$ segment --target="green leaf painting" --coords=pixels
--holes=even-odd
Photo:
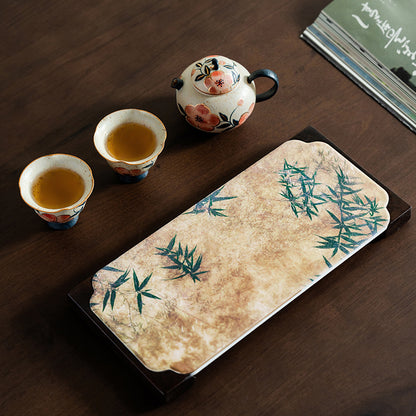
[[[228,216],[224,213],[225,209],[218,207],[218,202],[233,199],[237,196],[219,196],[220,192],[223,190],[224,186],[215,191],[199,202],[194,206],[193,210],[183,213],[186,214],[196,214],[207,213],[211,216],[218,217],[225,217]]]
[[[376,234],[386,219],[379,215],[380,208],[375,198],[371,199],[366,195],[360,195],[361,189],[358,183],[347,177],[339,166],[335,169],[336,181],[336,186],[325,185],[326,191],[319,193],[317,189],[318,184],[315,179],[318,171],[316,170],[311,174],[306,167],[299,167],[295,164],[290,164],[285,159],[283,168],[279,172],[279,183],[284,187],[280,194],[289,201],[292,210],[296,216],[305,215],[311,219],[319,215],[319,206],[325,204],[332,209],[325,209],[320,211],[329,217],[335,235],[318,235],[317,248],[331,251],[330,257],[334,257],[339,252],[349,254],[358,247],[372,235]],[[323,255],[324,263],[331,269],[332,263]]]
[[[322,194],[322,197],[331,202],[337,206],[337,212],[333,212],[327,209],[326,211],[331,218],[333,225],[333,229],[337,231],[336,235],[330,236],[317,236],[321,239],[316,247],[322,249],[327,249],[332,250],[331,257],[335,256],[338,251],[348,254],[362,244],[370,236],[376,234],[381,224],[387,220],[378,215],[380,208],[375,199],[371,199],[367,196],[360,197],[359,192],[362,191],[358,184],[348,178],[340,168],[336,171],[337,179],[337,184],[334,190],[328,185],[329,194]]]
[[[115,308],[114,307],[115,302],[117,293],[117,289],[122,285],[129,280],[128,276],[131,269],[127,269],[127,270],[123,272],[123,274],[119,276],[117,280],[109,285],[109,287],[106,292],[103,299],[103,304],[102,311],[104,311],[107,305],[109,299],[110,301],[111,309]],[[117,272],[121,272],[120,270],[112,268],[113,267],[106,267],[105,270]]]
[[[102,306],[103,313],[109,302],[112,310],[114,309],[117,293],[119,288],[130,279],[128,276],[130,272],[130,269],[127,269],[123,274],[119,276],[117,280],[110,284],[104,295]],[[133,272],[133,279],[139,313],[141,314],[144,303],[142,299],[143,296],[149,298],[156,299],[160,299],[159,297],[151,293],[150,294],[150,289],[145,289],[151,278],[152,274],[148,275],[140,284],[137,275],[134,269]],[[106,266],[103,270],[111,271],[116,272],[121,270]]]
[[[176,270],[179,274],[169,280],[174,280],[182,278],[186,276],[190,276],[194,282],[200,281],[199,276],[208,272],[209,271],[200,271],[202,260],[202,254],[196,256],[196,245],[190,250],[186,244],[185,249],[179,241],[175,250],[176,238],[176,234],[170,241],[167,247],[155,247],[160,251],[155,254],[166,257],[173,264],[163,267],[165,269]]]
[[[328,268],[332,268],[332,265],[324,255],[323,257],[324,261],[326,264]]]
[[[143,296],[149,298],[160,300],[160,298],[154,294],[150,293],[150,289],[145,289],[146,286],[149,282],[152,276],[152,273],[149,275],[140,283],[136,274],[134,270],[133,271],[133,278],[134,286],[136,294],[137,304],[139,311],[140,315],[142,312],[143,307],[144,303],[143,300]]]
[[[112,267],[108,265],[106,266],[104,266],[102,270],[117,272],[123,272],[122,270]]]
[[[305,215],[312,219],[312,216],[318,216],[318,206],[326,202],[321,196],[315,194],[315,187],[318,185],[315,180],[316,172],[312,175],[307,175],[307,167],[299,167],[294,164],[289,164],[285,159],[283,168],[279,172],[280,179],[279,182],[284,188],[280,194],[289,201],[292,210],[297,217],[301,214]]]

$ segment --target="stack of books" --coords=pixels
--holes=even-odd
[[[314,47],[332,63],[354,81],[370,95],[397,117],[413,131],[416,131],[416,0],[411,0],[334,0],[325,8],[321,12],[315,22],[302,33],[301,38]]]

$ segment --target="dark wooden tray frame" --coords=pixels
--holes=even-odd
[[[92,278],[88,278],[73,289],[68,295],[70,300],[76,308],[88,322],[106,338],[109,342],[166,401],[169,401],[188,388],[190,384],[194,381],[195,377],[189,374],[179,374],[172,371],[154,372],[146,368],[125,346],[103,323],[91,310],[89,306],[89,302],[93,292],[91,282]],[[309,126],[303,130],[291,139],[298,139],[306,142],[321,141],[327,143],[331,146],[387,191],[389,196],[388,210],[390,214],[390,222],[386,231],[377,238],[379,239],[385,237],[393,233],[403,224],[410,219],[412,207],[363,169],[359,165],[346,155],[323,135],[313,128]]]

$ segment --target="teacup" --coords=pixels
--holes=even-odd
[[[97,125],[94,135],[94,144],[99,154],[104,158],[117,174],[121,182],[126,183],[133,183],[138,182],[145,178],[148,174],[149,169],[154,165],[158,156],[163,150],[167,134],[165,126],[158,117],[151,113],[143,110],[135,109],[123,109],[112,113],[103,118]],[[121,157],[116,157],[109,151],[108,144],[109,137],[115,130],[129,123],[136,123],[148,129],[153,132],[155,141],[149,154],[137,160],[126,160]]]
[[[94,186],[94,181],[91,169],[85,162],[78,157],[66,154],[51,154],[36,159],[26,166],[21,175],[19,180],[19,184],[21,196],[25,203],[34,209],[37,214],[48,223],[50,227],[56,230],[65,230],[71,228],[77,223],[80,213],[85,206],[87,200],[91,194]],[[77,200],[65,206],[51,207],[42,206],[34,193],[34,187],[38,184],[41,177],[54,175],[58,171],[66,171],[78,180],[80,184],[78,191],[80,196]],[[58,182],[53,192],[65,193],[67,191],[66,186]],[[47,191],[48,184],[44,185]]]

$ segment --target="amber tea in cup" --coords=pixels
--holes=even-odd
[[[146,126],[135,122],[128,122],[120,125],[109,133],[106,144],[108,151],[115,159],[129,161],[135,161],[144,159],[150,156],[154,151],[156,147],[156,137],[154,132]]]
[[[42,207],[53,209],[68,207],[74,204],[81,199],[85,189],[84,181],[80,175],[74,171],[64,168],[55,168],[46,171],[39,175],[35,180],[32,186],[32,194],[35,201]]]
[[[94,182],[92,172],[88,164],[76,156],[65,154],[54,154],[41,157],[31,162],[23,171],[19,180],[19,185],[22,198],[40,217],[46,221],[51,228],[58,230],[64,230],[73,227],[77,222],[80,214],[93,190]]]
[[[94,144],[98,152],[108,163],[115,172],[122,183],[137,183],[147,176],[150,168],[155,164],[157,158],[164,148],[167,133],[164,125],[158,117],[151,113],[144,110],[134,109],[122,109],[107,115],[98,123],[94,135]]]

